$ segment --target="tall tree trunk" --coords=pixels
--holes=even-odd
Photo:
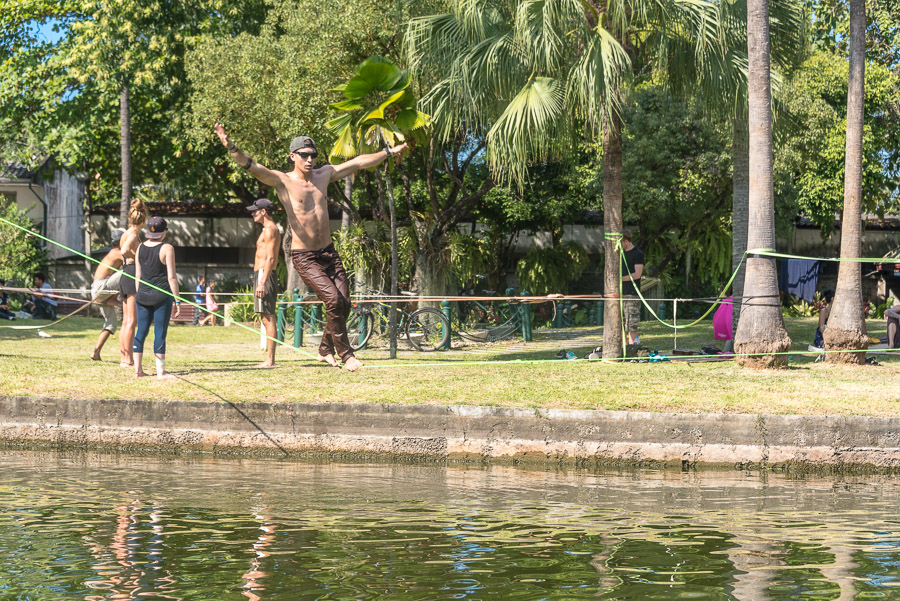
[[[862,156],[864,112],[865,29],[866,25],[865,0],[850,0],[849,79],[847,110],[844,205],[841,226],[841,259],[861,258],[861,234]],[[861,267],[859,263],[842,261],[839,265],[838,280],[833,303],[824,335],[827,350],[862,350],[869,346],[863,310]],[[865,364],[865,352],[826,354],[826,360],[831,362]]]
[[[607,298],[604,304],[603,359],[614,359],[623,357],[622,313],[619,296],[620,290],[620,271],[621,258],[617,240],[610,238],[611,234],[621,234],[623,228],[622,205],[623,194],[622,179],[622,152],[621,119],[616,114],[604,120],[603,137],[603,190],[604,230],[607,237],[605,241],[605,260],[604,293]]]
[[[749,151],[748,249],[775,249],[775,241],[771,96],[768,0],[748,0],[748,43]],[[744,299],[735,339],[735,349],[738,354],[751,354],[755,356],[738,356],[739,364],[754,367],[786,366],[786,356],[769,354],[785,352],[790,349],[791,341],[785,329],[778,297],[777,274],[774,258],[757,256],[748,258],[744,290],[752,291],[753,297]]]
[[[748,200],[749,192],[749,136],[748,125],[745,112],[741,111],[741,115],[735,117],[733,121],[733,186],[732,209],[732,272],[741,264],[732,285],[733,303],[733,331],[736,332],[740,313],[746,270],[746,265],[741,263],[744,253],[747,249],[747,234],[749,214]],[[726,350],[733,350],[734,340],[732,339],[726,346]]]
[[[416,275],[417,289],[420,296],[446,296],[450,291],[449,284],[449,266],[446,260],[446,237],[436,235],[434,229],[423,222],[414,219],[418,244],[418,249],[416,255]],[[439,303],[432,301],[420,301],[418,306],[428,306],[439,308]]]
[[[397,225],[392,180],[388,164],[385,167],[385,178],[386,190],[390,216],[391,260],[391,297],[397,297],[399,292],[398,287]],[[389,357],[392,359],[396,358],[397,348],[397,315],[398,303],[390,302],[391,310],[389,316],[389,332],[390,336]]]
[[[348,201],[352,202],[353,180],[351,176],[344,179],[344,192]],[[341,230],[345,233],[349,230],[352,220],[349,211],[342,211]]]
[[[131,128],[129,96],[130,92],[128,86],[123,86],[120,95],[120,138],[121,160],[121,184],[120,227],[128,229],[128,216],[130,209],[132,194],[131,159]]]

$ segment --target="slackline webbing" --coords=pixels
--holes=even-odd
[[[575,359],[562,361],[555,359],[489,361],[454,362],[430,362],[410,364],[369,365],[365,367],[372,368],[419,367],[465,365],[486,365],[542,363],[549,362],[562,363],[569,362],[573,363],[598,362],[640,361],[647,358],[624,357],[618,358],[607,358],[600,360]],[[692,358],[709,358],[714,357],[719,359],[739,357],[768,356],[813,354],[818,355],[830,353],[848,353],[867,352],[868,348],[859,350],[809,351],[791,351],[764,353],[731,353],[727,355],[691,355]],[[0,216],[0,222],[4,223],[35,237],[65,249],[75,255],[98,264],[102,262],[56,241],[28,229]],[[175,300],[203,310],[224,320],[225,316],[219,313],[208,311],[202,306],[142,280],[140,285],[146,285],[171,297]],[[742,257],[741,264],[748,255],[765,256],[770,256],[774,258],[809,258],[777,253],[770,249],[755,249],[746,251]],[[318,360],[316,356],[304,350],[263,334],[265,338],[292,349],[313,359]],[[41,329],[49,327],[67,319],[85,307],[95,302],[87,300],[83,307],[59,320],[50,324],[39,326],[20,326],[29,329]],[[607,233],[604,237],[608,240],[615,240],[621,256],[624,260],[624,252],[621,246],[622,235],[618,233]],[[894,263],[896,259],[883,259],[847,259],[856,262],[871,262]],[[239,322],[232,321],[233,324],[251,332],[256,336],[262,335],[259,331]],[[732,284],[737,272],[737,268],[717,299],[721,300],[724,296],[724,291]],[[622,288],[621,265],[620,261],[619,293],[620,311],[622,306]],[[136,280],[134,276],[126,273],[122,270],[110,267],[111,270]],[[625,355],[624,320],[620,319],[623,330],[623,355]],[[700,322],[703,317],[685,326],[673,326],[680,329]],[[651,313],[661,322],[672,327],[661,320],[651,309]],[[716,303],[703,315],[708,315]],[[843,259],[818,259],[840,261]],[[685,360],[675,360],[676,363]],[[0,326],[8,328],[13,326]],[[646,303],[641,295],[641,300]],[[490,298],[497,300],[495,296]]]

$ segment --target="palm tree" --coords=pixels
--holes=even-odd
[[[732,207],[732,270],[737,272],[731,288],[734,299],[733,312],[733,325],[736,332],[743,292],[746,267],[742,262],[747,246],[747,235],[749,215],[749,145],[747,73],[747,0],[718,3],[721,21],[724,25],[724,59],[713,64],[711,69],[674,71],[674,75],[683,77],[669,82],[683,95],[689,95],[696,89],[708,111],[724,121],[731,121],[732,135],[733,182]],[[768,16],[771,36],[771,59],[774,67],[784,71],[796,66],[805,58],[807,47],[806,13],[802,0],[782,0],[775,5]],[[777,102],[780,79],[773,71],[774,98]]]
[[[775,249],[775,244],[770,51],[768,0],[747,0],[748,61],[749,150],[748,249]],[[744,289],[753,292],[753,296],[744,300],[735,337],[735,350],[740,354],[739,361],[742,365],[758,367],[778,366],[786,364],[786,356],[776,354],[789,350],[791,341],[785,328],[778,299],[777,276],[774,258],[762,256],[748,256]]]
[[[336,141],[329,155],[331,162],[339,162],[358,155],[376,152],[383,148],[396,146],[417,130],[424,128],[428,123],[429,117],[415,109],[416,99],[409,89],[410,81],[409,74],[390,62],[378,56],[372,56],[362,63],[348,83],[334,89],[343,93],[346,100],[332,104],[331,108],[340,111],[341,115],[329,121],[326,125],[336,136]],[[390,163],[385,163],[383,167],[389,208],[391,232],[391,296],[398,296],[398,285],[397,226]],[[397,312],[393,309],[390,313],[390,357],[395,359],[397,344]]]
[[[865,40],[866,18],[865,0],[850,0],[849,79],[847,109],[844,206],[841,227],[841,258],[845,260],[840,263],[836,291],[824,336],[827,350],[864,350],[869,346],[863,311],[861,265],[853,260],[861,257],[861,232],[862,160],[865,93],[864,77],[865,73]],[[826,361],[861,364],[865,362],[865,352],[826,353]]]
[[[120,134],[121,156],[121,179],[122,183],[120,209],[120,227],[128,229],[128,216],[131,204],[132,194],[131,144],[130,94],[128,85],[123,85],[120,95]]]
[[[443,140],[459,137],[460,132],[472,132],[486,140],[485,157],[493,177],[500,182],[521,184],[528,164],[566,154],[577,131],[602,132],[605,230],[610,235],[605,244],[605,293],[618,297],[620,260],[616,234],[622,231],[622,148],[621,111],[635,76],[633,65],[641,72],[710,69],[722,56],[720,18],[714,3],[694,0],[610,0],[603,2],[572,0],[515,0],[511,2],[450,0],[448,13],[411,20],[406,39],[408,56],[413,70],[439,80],[422,101],[434,118],[436,134]],[[623,349],[618,298],[607,299],[603,345],[605,358],[621,357]]]

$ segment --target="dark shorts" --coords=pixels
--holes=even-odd
[[[260,297],[254,295],[254,313],[274,315],[276,311],[277,293],[277,278],[273,269],[264,283],[265,288],[264,295]],[[254,271],[253,282],[253,287],[254,291],[261,281],[263,274],[263,270]]]
[[[123,268],[124,273],[121,277],[120,284],[121,300],[124,300],[125,296],[136,294],[136,289],[134,277],[136,265],[132,263]]]

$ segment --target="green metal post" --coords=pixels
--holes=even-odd
[[[520,307],[522,322],[522,329],[523,339],[525,342],[529,342],[533,341],[532,328],[532,309],[530,303],[525,302]],[[527,290],[523,290],[522,295],[526,297],[531,295]]]
[[[553,324],[553,329],[561,329],[563,326],[563,320],[564,302],[556,302],[556,309]]]
[[[563,315],[564,313],[563,327],[573,327],[572,305],[572,301],[566,301],[562,304],[564,304]]]
[[[276,338],[279,342],[283,342],[284,338],[286,321],[286,308],[284,304],[279,303],[277,308],[276,317],[277,315],[276,324]]]
[[[450,301],[445,300],[440,303],[442,312],[446,320],[445,324],[442,324],[442,328],[450,329],[451,317],[451,305]],[[447,341],[444,346],[442,350],[450,350],[451,343],[450,340],[451,336],[447,336]],[[446,335],[446,330],[444,332]]]
[[[299,304],[299,289],[295,288],[293,291],[294,321],[294,347],[298,348],[303,345],[303,305]]]
[[[602,300],[597,300],[599,301],[595,301],[596,305],[597,325],[602,326],[604,325],[604,304]]]

